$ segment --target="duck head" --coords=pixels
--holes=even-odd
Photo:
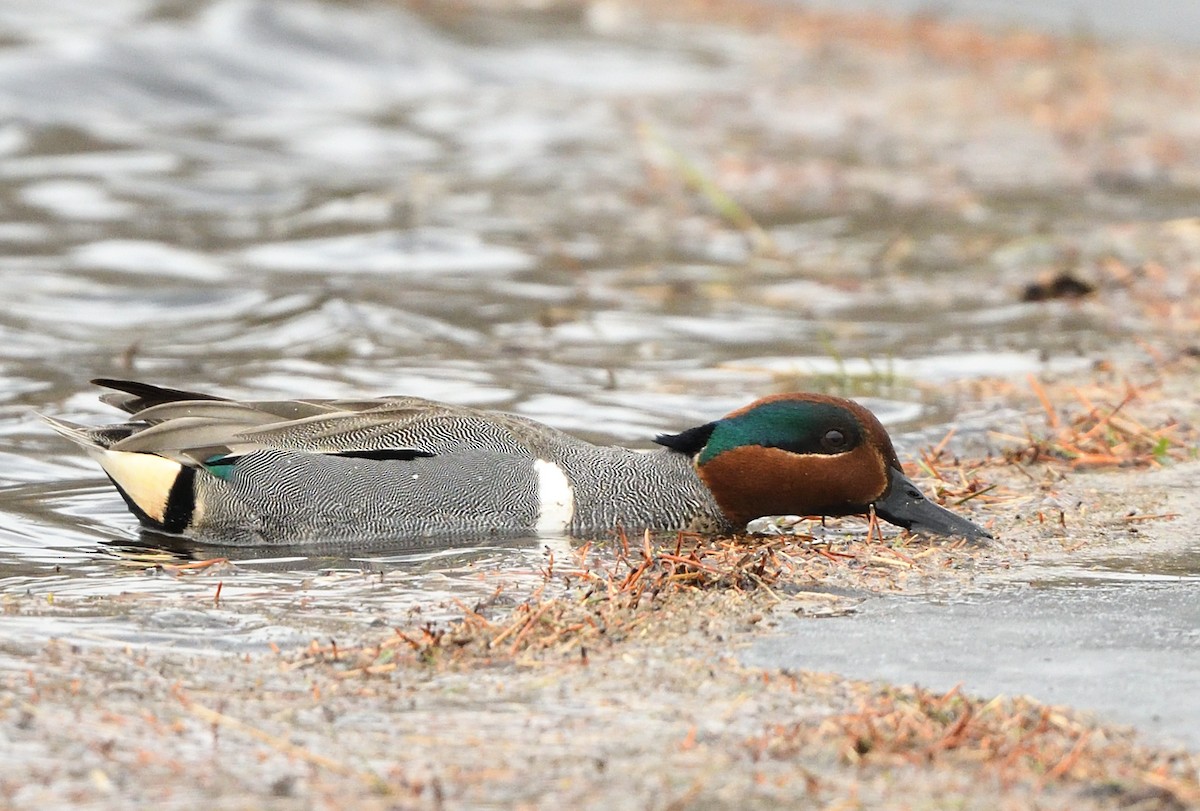
[[[874,415],[856,402],[824,395],[793,393],[763,398],[716,421],[673,435],[660,435],[657,443],[691,456],[699,477],[712,493],[725,516],[738,527],[761,516],[793,514],[837,516],[867,514],[873,506],[877,515],[889,522],[917,532],[957,536],[981,542],[992,537],[986,530],[928,500],[904,474],[888,434]]]

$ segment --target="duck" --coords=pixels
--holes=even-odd
[[[802,392],[766,396],[713,421],[672,434],[659,434],[653,451],[597,445],[520,415],[404,396],[369,399],[312,399],[244,401],[128,380],[100,378],[91,382],[108,390],[99,399],[129,414],[127,421],[93,428],[47,417],[50,426],[94,457],[136,518],[148,530],[224,546],[299,545],[439,537],[557,535],[597,538],[618,529],[727,534],[742,531],[752,519],[775,515],[838,516],[874,514],[892,524],[917,533],[960,537],[981,544],[993,538],[987,530],[929,500],[903,471],[887,431],[868,409],[848,399]]]

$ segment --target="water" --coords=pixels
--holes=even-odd
[[[1142,558],[1064,572],[1045,572],[1019,583],[947,598],[874,597],[859,605],[854,615],[810,621],[789,618],[779,635],[759,641],[742,658],[749,665],[834,671],[851,677],[919,684],[942,692],[960,684],[966,692],[981,695],[1029,695],[1042,702],[1091,710],[1106,720],[1135,725],[1161,742],[1200,747],[1200,705],[1190,699],[1200,661],[1200,606],[1194,596],[1200,573],[1195,548],[1175,557],[1175,574],[1169,559]]]
[[[85,382],[93,376],[130,376],[244,397],[414,395],[514,410],[598,440],[644,445],[655,433],[693,426],[771,392],[806,387],[857,396],[876,410],[908,450],[960,424],[960,441],[982,447],[995,412],[970,394],[970,379],[1085,368],[1098,357],[1137,351],[1133,337],[1155,333],[1156,318],[1135,307],[1105,307],[1123,291],[1089,302],[1020,303],[1020,289],[1038,274],[1073,262],[1086,270],[1113,256],[1134,265],[1168,250],[1183,263],[1200,254],[1189,231],[1130,230],[1130,219],[1160,222],[1193,215],[1200,197],[1184,171],[1165,180],[1126,142],[1080,148],[994,103],[1003,86],[943,106],[937,88],[961,78],[932,62],[856,49],[807,47],[724,31],[656,31],[614,8],[565,8],[543,15],[430,8],[425,14],[377,3],[129,0],[101,4],[62,0],[0,11],[0,428],[0,591],[7,613],[0,638],[7,655],[50,637],[223,652],[359,631],[416,616],[439,619],[502,591],[510,601],[540,581],[548,545],[569,556],[563,541],[535,538],[446,549],[292,550],[197,570],[173,567],[222,555],[218,549],[164,550],[145,537],[88,460],[38,422],[35,411],[98,422],[112,417]],[[699,172],[752,214],[766,236],[746,232],[687,178]],[[1188,120],[1143,116],[1135,104],[1127,116],[1190,132]],[[860,614],[854,627],[883,628]]]

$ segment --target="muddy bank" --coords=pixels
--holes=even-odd
[[[517,627],[514,633],[457,627],[436,643],[409,628],[407,642],[376,652],[394,636],[342,637],[340,652],[326,640],[308,650],[238,656],[53,644],[5,652],[4,757],[0,780],[11,806],[32,808],[67,803],[114,809],[140,803],[166,808],[192,808],[200,795],[214,808],[269,808],[614,807],[618,808],[733,807],[923,806],[949,803],[961,808],[1177,808],[1200,799],[1189,755],[1148,749],[1133,731],[1103,727],[1064,708],[865,685],[837,675],[744,666],[736,659],[767,625],[786,624],[796,610],[815,602],[728,590],[676,592],[603,614],[606,630],[581,644],[569,633],[548,648],[513,643],[527,626],[511,615],[496,617],[497,628]],[[534,628],[530,642],[579,623]],[[564,620],[588,618],[588,612],[568,612]]]
[[[705,627],[670,634],[660,627],[618,649],[590,654],[588,664],[551,662],[444,669],[408,663],[385,677],[339,680],[328,670],[287,670],[287,662],[52,648],[25,658],[27,672],[9,675],[5,793],[16,808],[68,802],[97,807],[194,807],[198,795],[216,807],[774,807],[856,801],[868,805],[952,802],[960,808],[1090,808],[1150,800],[1144,807],[1174,808],[1192,785],[1170,758],[1137,750],[1131,733],[1096,728],[1066,711],[993,705],[966,740],[939,747],[969,703],[939,695],[917,698],[847,682],[842,677],[744,668],[720,653],[754,615],[730,600],[678,603],[666,609],[719,613],[722,619]],[[891,729],[897,705],[927,728]],[[858,736],[872,728],[879,740],[874,758]],[[1007,769],[989,765],[988,755],[1012,756]]]

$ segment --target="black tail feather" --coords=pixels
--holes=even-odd
[[[226,398],[191,391],[175,389],[134,381],[105,378],[97,378],[90,381],[94,384],[115,390],[121,394],[113,393],[100,396],[102,402],[130,413],[135,413],[153,406],[173,402],[193,400],[222,400]]]

